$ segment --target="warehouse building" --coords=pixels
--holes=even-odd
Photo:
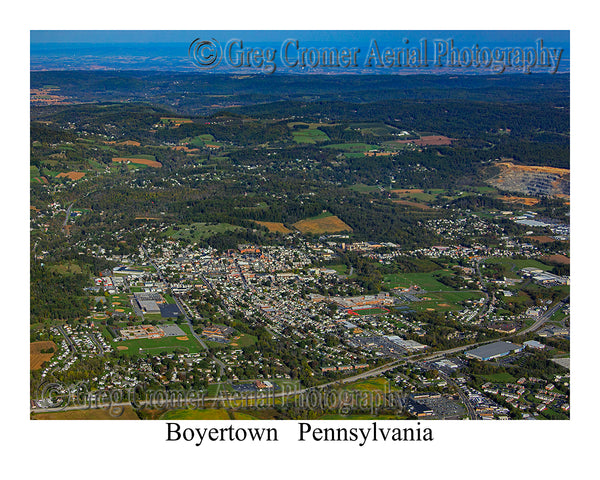
[[[516,353],[523,350],[523,346],[507,342],[501,341],[479,347],[475,349],[465,352],[465,355],[470,358],[474,358],[478,360],[489,360],[507,355],[511,353]]]
[[[539,350],[543,350],[545,347],[545,345],[537,341],[534,340],[524,341],[524,346],[526,346],[533,349]]]

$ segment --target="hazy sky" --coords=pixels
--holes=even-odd
[[[292,36],[307,41],[342,41],[363,42],[375,37],[379,40],[398,40],[406,36],[412,38],[451,38],[461,42],[518,43],[530,43],[542,37],[545,42],[568,44],[570,36],[569,31],[538,31],[522,30],[504,31],[450,30],[442,31],[418,30],[380,31],[366,30],[330,30],[280,31],[276,30],[262,31],[249,30],[245,31],[229,31],[225,30],[203,31],[135,30],[89,30],[85,31],[67,30],[32,30],[30,36],[31,43],[169,43],[188,42],[197,37],[217,36],[219,40],[240,37],[247,41],[281,41]]]

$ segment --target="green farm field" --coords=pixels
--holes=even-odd
[[[329,137],[322,131],[315,128],[308,128],[310,129],[295,130],[292,132],[293,140],[297,143],[301,144],[302,143],[315,144],[318,142],[328,141]]]

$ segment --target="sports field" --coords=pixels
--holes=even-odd
[[[115,344],[116,348],[126,355],[133,355],[156,354],[163,352],[167,352],[171,353],[177,350],[181,350],[187,353],[198,353],[204,351],[202,347],[192,335],[188,325],[178,325],[186,333],[186,337],[176,337],[172,336],[153,339],[145,339],[125,340]]]
[[[344,264],[341,264],[337,265],[328,265],[326,268],[334,270],[339,274],[341,275],[345,275],[348,271],[348,266]]]
[[[422,289],[430,291],[451,291],[454,289],[438,281],[435,277],[437,275],[452,275],[451,272],[443,270],[436,270],[436,271],[424,273],[406,273],[388,274],[384,275],[383,285],[386,289],[395,288],[408,288],[415,285],[419,286]]]
[[[241,334],[231,338],[230,345],[234,347],[246,347],[252,345],[257,342],[257,337],[252,335],[246,334]]]
[[[384,314],[389,312],[389,310],[382,308],[369,308],[365,309],[361,309],[353,310],[353,312],[359,315],[369,315]]]
[[[133,314],[133,309],[132,309],[129,296],[126,294],[114,294],[108,296],[108,308],[116,312],[123,313],[127,315]]]
[[[465,308],[460,304],[466,300],[477,301],[483,297],[483,294],[477,291],[450,291],[446,292],[440,292],[428,293],[418,296],[422,301],[411,303],[411,307],[416,311],[452,311],[452,310],[456,311]]]

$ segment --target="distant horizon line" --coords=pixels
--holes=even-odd
[[[380,73],[371,73],[360,70],[342,70],[329,73],[317,71],[300,71],[292,69],[288,69],[268,74],[258,71],[230,72],[205,71],[199,69],[195,70],[191,68],[188,70],[178,69],[174,70],[162,69],[111,69],[107,68],[97,69],[90,68],[56,69],[49,68],[43,69],[30,69],[30,73],[68,72],[71,73],[146,73],[169,74],[186,74],[220,76],[244,76],[299,75],[344,76],[350,75],[373,76],[400,76],[404,75],[419,76],[417,75],[430,76],[433,74],[437,76],[466,76],[471,77],[475,76],[482,77],[487,76],[495,78],[500,78],[504,75],[522,75],[526,77],[537,76],[549,76],[570,74],[570,70],[556,72],[551,74],[543,71],[538,71],[528,74],[518,71],[507,71],[500,74],[474,71],[465,72],[444,71],[430,67],[429,69],[416,71],[417,70],[385,71],[381,70],[375,71]]]

